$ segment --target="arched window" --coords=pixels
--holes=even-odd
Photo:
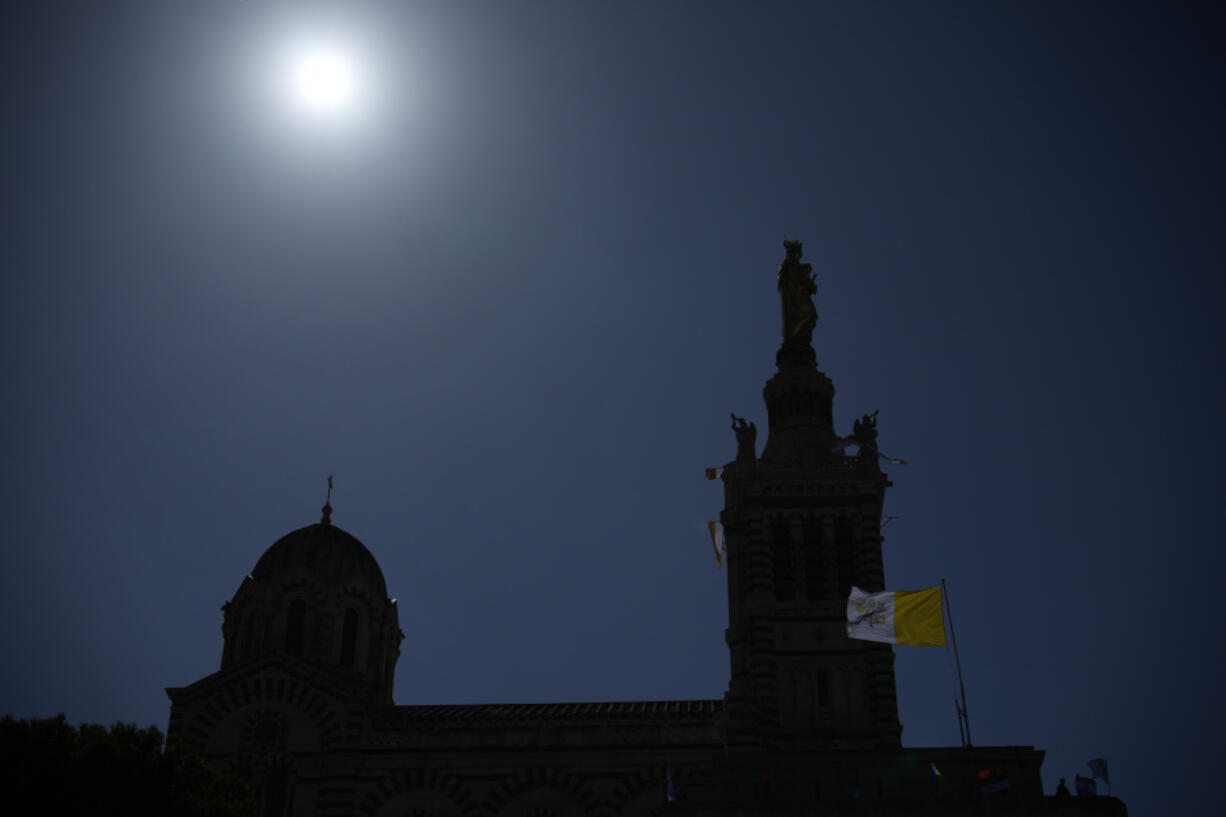
[[[853,520],[849,515],[841,515],[836,519],[835,528],[835,536],[837,559],[837,570],[839,586],[839,599],[846,600],[850,594],[851,587],[857,584],[858,580],[856,560],[856,551],[855,530]]]
[[[291,604],[289,608],[286,631],[285,650],[288,654],[295,656],[301,656],[305,623],[305,602],[301,599],[296,599]]]
[[[823,563],[824,555],[822,537],[822,522],[820,518],[814,517],[807,517],[803,522],[805,586],[806,597],[810,600],[824,600],[826,596],[823,572]]]
[[[792,570],[791,533],[791,527],[790,520],[786,518],[777,518],[772,525],[772,558],[775,590],[777,600],[783,602],[789,602],[794,600],[794,590]]]
[[[351,608],[346,610],[344,617],[340,662],[344,667],[352,667],[355,661],[358,621],[358,613]]]
[[[255,652],[255,620],[254,613],[249,613],[247,617],[242,638],[241,655],[244,659],[252,657]]]
[[[848,688],[849,696],[849,709],[854,712],[860,712],[864,707],[865,691],[864,686],[864,674],[859,668],[850,670]]]

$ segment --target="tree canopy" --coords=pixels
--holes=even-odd
[[[96,724],[70,725],[62,713],[54,718],[18,720],[6,715],[0,721],[0,761],[9,780],[8,802],[31,803],[42,813],[68,813],[146,815],[192,817],[252,817],[257,811],[250,785],[236,776],[221,774],[179,745],[163,749],[163,736],[156,727],[137,728],[135,724],[116,723],[109,728]]]

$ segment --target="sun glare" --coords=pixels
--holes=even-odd
[[[283,75],[290,100],[299,111],[316,117],[333,119],[355,114],[360,106],[363,86],[359,61],[356,54],[342,44],[300,41],[287,50]]]
[[[312,109],[324,111],[336,111],[353,102],[355,78],[352,65],[347,56],[337,51],[315,50],[298,55],[293,68],[293,85],[296,97],[302,104]]]

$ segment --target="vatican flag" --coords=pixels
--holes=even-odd
[[[847,605],[847,633],[850,638],[916,646],[946,646],[943,618],[941,587],[936,587],[915,591],[889,591],[877,593],[868,593],[852,586]]]

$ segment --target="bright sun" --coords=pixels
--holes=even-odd
[[[313,115],[332,118],[354,113],[360,101],[362,86],[359,65],[354,54],[341,45],[301,42],[288,51],[285,67],[285,78],[292,101],[302,111]]]
[[[294,68],[294,83],[298,99],[310,107],[332,110],[342,107],[352,100],[354,88],[354,77],[352,67],[344,55],[336,52],[321,51],[302,55]]]

